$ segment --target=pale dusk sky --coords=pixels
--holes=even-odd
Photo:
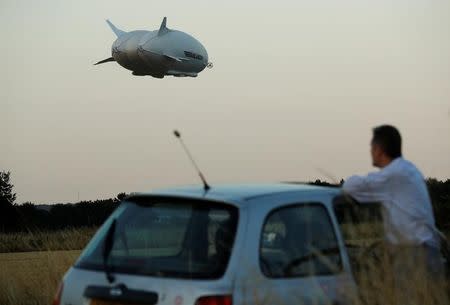
[[[405,157],[417,164],[426,177],[450,178],[450,1],[389,0],[251,1],[112,1],[0,0],[0,24],[2,31],[0,82],[0,170],[10,171],[18,202],[50,203],[115,197],[118,192],[146,191],[157,188],[200,183],[180,145],[172,135],[173,129],[179,129],[211,185],[218,183],[297,181],[342,179],[354,173],[363,174],[376,169],[370,166],[369,145],[372,127],[386,122],[398,126],[403,136]],[[168,17],[167,27],[184,31],[198,39],[207,49],[215,68],[201,72],[197,78],[167,78],[136,77],[116,63],[92,66],[99,60],[109,57],[115,36],[104,21],[108,18],[122,30],[157,29],[164,15]]]

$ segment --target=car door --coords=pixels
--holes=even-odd
[[[252,246],[257,248],[255,270],[251,280],[244,281],[247,293],[243,298],[247,302],[262,304],[339,304],[344,299],[342,285],[351,282],[351,275],[344,271],[342,255],[335,230],[328,210],[325,205],[319,202],[299,202],[299,203],[284,205],[268,210],[260,225],[253,223],[253,234],[258,235],[258,241]]]

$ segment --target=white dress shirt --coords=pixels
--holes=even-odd
[[[387,166],[376,172],[370,173],[366,176],[352,176],[347,179],[343,186],[343,190],[360,202],[381,202],[383,207],[384,227],[387,241],[392,244],[397,245],[418,245],[425,244],[432,246],[439,247],[439,241],[430,199],[424,178],[415,165],[401,157],[395,159]]]

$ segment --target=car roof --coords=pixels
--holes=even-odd
[[[263,184],[225,184],[213,185],[206,193],[202,185],[175,187],[142,193],[137,193],[134,195],[141,196],[145,195],[158,196],[181,197],[185,198],[209,200],[227,202],[238,204],[242,204],[258,197],[263,197],[275,195],[279,195],[297,193],[306,194],[317,193],[338,194],[341,188],[318,186],[306,184],[290,183],[267,183]]]

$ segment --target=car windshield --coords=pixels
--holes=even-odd
[[[164,277],[189,278],[218,278],[222,276],[226,269],[233,245],[236,231],[238,213],[236,208],[230,205],[217,202],[147,197],[137,197],[126,201],[115,211],[100,229],[88,245],[75,265],[76,268],[104,271],[103,250],[110,226],[115,219],[115,227],[112,237],[112,247],[107,259],[109,272]]]

